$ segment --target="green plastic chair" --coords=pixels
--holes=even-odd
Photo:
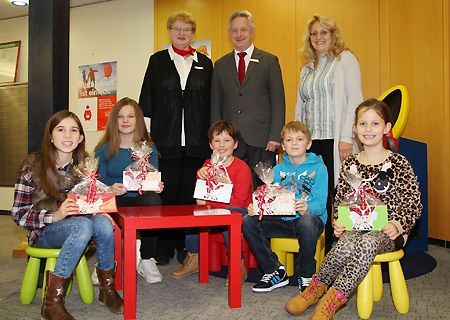
[[[51,249],[28,246],[24,251],[30,256],[24,276],[21,288],[20,297],[21,303],[24,305],[30,304],[33,300],[36,293],[40,267],[40,259],[45,258],[47,259],[45,267],[45,270],[53,271],[55,267],[57,259],[61,249]],[[94,299],[94,290],[86,258],[83,253],[76,268],[76,275],[80,297],[85,304],[91,304]],[[72,281],[70,281],[66,294],[67,296],[70,292],[72,287]],[[45,288],[42,289],[42,299],[44,299]],[[43,287],[45,286],[46,280],[44,275]],[[84,253],[89,249],[87,247]]]

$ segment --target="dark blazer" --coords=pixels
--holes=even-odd
[[[221,58],[215,63],[212,79],[211,92],[211,121],[224,120],[235,124],[238,128],[243,139],[248,145],[256,147],[266,147],[268,141],[280,141],[281,130],[285,123],[285,95],[280,65],[277,57],[267,52],[260,50],[255,47],[242,85],[240,87],[234,54],[234,50]]]
[[[139,102],[145,116],[151,118],[151,136],[157,147],[162,159],[172,159],[182,157],[183,153],[181,143],[182,113],[184,109],[185,149],[185,156],[200,158],[209,158],[211,153],[207,134],[210,124],[210,97],[211,79],[213,67],[210,59],[203,54],[197,53],[198,62],[193,61],[184,92],[182,91],[178,72],[167,50],[163,50],[151,55],[141,90]]]

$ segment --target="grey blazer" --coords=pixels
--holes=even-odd
[[[239,83],[234,54],[234,50],[216,61],[213,72],[211,91],[211,121],[224,120],[235,124],[238,128],[243,139],[248,145],[256,147],[266,147],[268,141],[280,141],[280,134],[285,121],[285,96],[281,70],[278,59],[275,55],[259,50],[255,46],[242,86]]]

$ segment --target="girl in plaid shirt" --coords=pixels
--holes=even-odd
[[[68,281],[87,245],[92,238],[96,240],[98,263],[97,271],[100,282],[100,304],[107,307],[112,313],[123,313],[123,300],[115,290],[114,279],[115,275],[114,254],[114,235],[111,218],[107,214],[87,215],[80,215],[75,201],[67,198],[66,193],[79,181],[72,167],[83,162],[86,156],[84,133],[80,120],[75,114],[67,110],[56,112],[46,124],[41,151],[30,154],[25,160],[18,175],[15,190],[13,207],[11,211],[12,219],[19,225],[28,230],[29,245],[44,248],[61,248],[54,271],[46,270],[45,296],[41,310],[42,319],[74,319],[66,310],[64,304]]]

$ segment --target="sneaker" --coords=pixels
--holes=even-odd
[[[172,277],[176,279],[181,279],[186,277],[194,273],[195,273],[199,272],[199,254],[197,253],[193,253],[187,252],[187,254],[184,260],[181,268],[177,270],[172,273]]]
[[[96,262],[94,270],[91,275],[92,284],[95,285],[99,285],[99,282],[96,270],[98,265]]]
[[[244,263],[244,260],[242,260],[241,263],[241,280],[243,284],[247,278],[247,272],[246,267]],[[229,283],[228,275],[225,280],[225,286],[228,286],[228,281]]]
[[[306,290],[306,289],[310,284],[312,280],[312,278],[309,278],[301,277],[299,278],[298,279],[298,284],[300,292],[301,293]]]
[[[284,266],[280,266],[279,269],[270,274],[265,274],[262,278],[257,284],[253,286],[252,291],[258,293],[266,293],[271,291],[274,289],[283,287],[289,284],[289,280],[287,276],[286,271]]]
[[[161,282],[162,280],[162,276],[156,265],[156,262],[154,258],[149,258],[151,259],[145,259],[140,261],[137,270],[138,274],[145,278],[145,281],[149,283],[154,283]]]

